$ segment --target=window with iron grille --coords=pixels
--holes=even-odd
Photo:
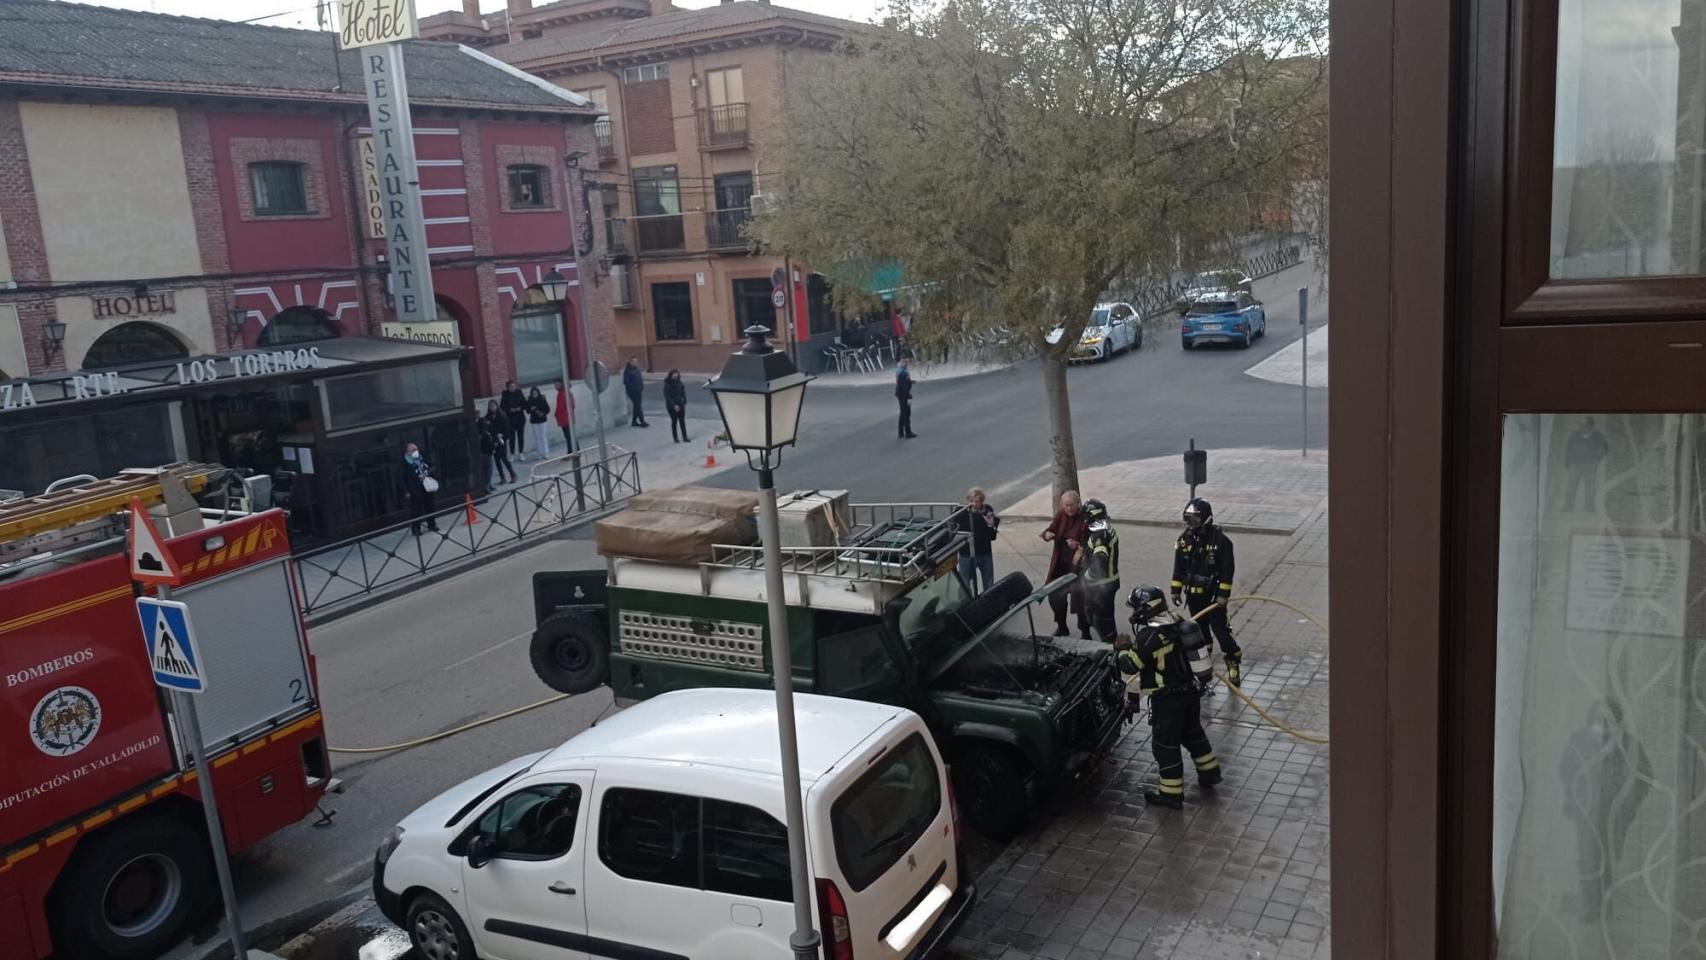
[[[686,282],[654,283],[652,289],[656,341],[681,341],[694,339],[694,334],[690,285]]]
[[[636,83],[668,78],[668,63],[656,63],[625,67],[622,76],[624,83]]]
[[[249,170],[254,201],[254,211],[257,216],[301,215],[311,212],[308,207],[305,164],[280,160],[250,163]]]

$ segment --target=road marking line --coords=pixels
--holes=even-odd
[[[534,630],[530,629],[486,648],[444,667],[443,671],[450,671],[517,641],[532,636]]]

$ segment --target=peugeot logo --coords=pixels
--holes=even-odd
[[[917,865],[915,855],[909,853],[907,857],[907,864],[910,871],[916,871]]]

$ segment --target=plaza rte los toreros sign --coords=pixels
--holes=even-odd
[[[396,320],[405,324],[430,323],[437,319],[423,213],[404,66],[403,43],[419,34],[413,0],[337,0],[340,49],[359,51],[362,80],[369,106],[373,155],[371,175],[377,178],[377,197],[370,191],[368,200],[380,207],[389,274],[388,285]]]

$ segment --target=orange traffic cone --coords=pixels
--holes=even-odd
[[[465,504],[466,508],[467,524],[471,526],[480,523],[478,515],[470,494],[465,494]]]
[[[707,454],[704,465],[707,468],[714,468],[718,466],[717,462],[714,455],[714,445],[713,441],[707,441]]]

